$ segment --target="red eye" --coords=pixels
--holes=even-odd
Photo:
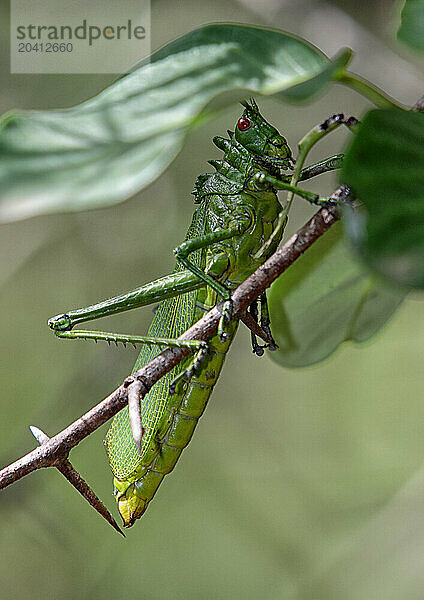
[[[245,118],[244,116],[240,118],[237,123],[238,129],[241,131],[243,131],[247,129],[251,126],[251,124],[250,120],[246,117]]]

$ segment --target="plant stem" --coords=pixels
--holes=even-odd
[[[337,76],[336,81],[350,87],[373,102],[378,108],[399,108],[403,109],[407,107],[397,102],[380,89],[354,73],[344,72]]]

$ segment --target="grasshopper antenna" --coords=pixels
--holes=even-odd
[[[89,503],[116,531],[125,537],[125,535],[118,525],[113,517],[101,501],[85,481],[73,467],[68,459],[65,457],[55,462],[54,465],[71,484]],[[40,445],[42,445],[50,440],[49,436],[36,426],[30,426],[31,432]]]

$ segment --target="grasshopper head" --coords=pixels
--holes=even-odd
[[[149,502],[137,495],[137,489],[134,483],[129,484],[128,482],[119,480],[115,478],[114,481],[114,492],[115,498],[118,504],[118,509],[123,521],[124,527],[131,527],[135,522],[139,518],[143,515]]]
[[[263,162],[268,163],[280,168],[292,168],[292,153],[285,138],[271,125],[263,118],[255,101],[251,98],[250,102],[241,102],[245,109],[242,116],[238,120],[235,129],[235,138],[240,143],[250,152],[255,155]]]

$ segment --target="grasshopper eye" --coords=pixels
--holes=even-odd
[[[241,131],[243,131],[247,129],[251,126],[251,124],[250,120],[246,117],[242,117],[238,120],[237,125],[238,129]]]

